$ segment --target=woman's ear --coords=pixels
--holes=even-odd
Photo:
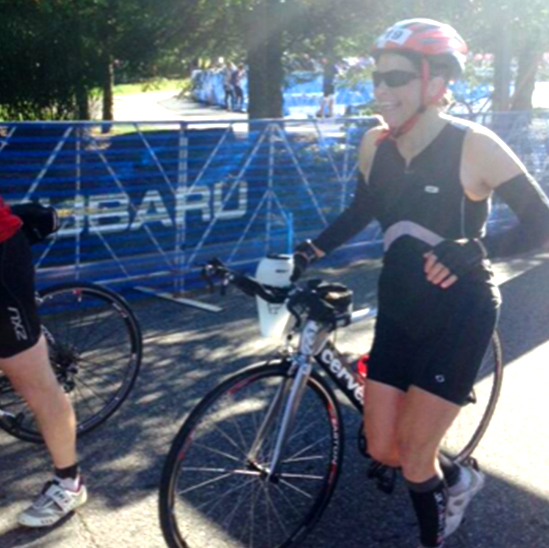
[[[436,103],[444,96],[447,87],[447,83],[445,79],[441,76],[434,76],[429,80],[426,91],[429,104]]]

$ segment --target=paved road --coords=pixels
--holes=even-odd
[[[114,119],[118,122],[149,121],[168,121],[173,122],[185,120],[190,121],[194,120],[207,121],[232,120],[247,120],[247,114],[230,112],[218,107],[207,107],[185,98],[179,98],[177,93],[173,91],[156,91],[144,93],[119,95],[114,97]]]
[[[223,303],[226,308],[222,314],[213,315],[152,298],[139,298],[134,305],[144,328],[146,348],[144,368],[132,397],[107,424],[80,441],[80,453],[92,496],[87,506],[60,526],[41,532],[26,530],[15,526],[15,517],[46,478],[48,466],[43,448],[15,440],[0,431],[0,548],[84,548],[164,548],[157,517],[157,489],[164,456],[186,413],[219,377],[243,366],[268,349],[268,344],[258,339],[253,302],[231,295]],[[531,260],[499,265],[504,300],[500,326],[506,354],[506,378],[497,414],[484,441],[476,455],[489,478],[484,493],[473,503],[467,524],[447,543],[448,548],[545,548],[549,543],[549,485],[546,478],[549,467],[549,438],[546,433],[549,410],[547,391],[549,384],[549,263]],[[414,548],[415,528],[402,482],[391,498],[378,492],[365,478],[367,462],[357,454],[355,434],[359,419],[348,412],[346,459],[344,470],[334,497],[321,522],[304,544],[304,548]],[[354,288],[358,305],[372,301],[378,264],[365,262],[360,268],[324,270],[324,275],[343,280]]]

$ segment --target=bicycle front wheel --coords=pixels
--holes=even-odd
[[[207,395],[192,412],[175,438],[163,469],[160,491],[160,518],[165,541],[172,548],[288,548],[297,545],[317,521],[329,500],[335,487],[342,461],[343,435],[339,406],[331,389],[316,373],[311,376],[306,387],[282,456],[280,470],[270,477],[269,470],[283,409],[278,414],[262,437],[263,441],[258,451],[252,454],[252,445],[280,386],[288,379],[288,364],[278,362],[249,368],[228,379]]]
[[[498,334],[496,332],[480,366],[473,389],[455,421],[447,432],[441,446],[442,451],[459,462],[468,458],[479,444],[486,431],[494,413],[501,389],[503,378],[503,369],[501,345]]]
[[[142,337],[139,325],[127,302],[116,293],[104,287],[89,283],[76,282],[49,287],[40,293],[39,313],[48,345],[51,364],[62,387],[71,399],[77,418],[77,434],[82,435],[94,429],[110,417],[126,399],[134,384],[139,371],[142,358]],[[3,396],[2,407],[17,418],[7,429],[13,435],[27,441],[38,442],[42,440],[38,427],[31,412],[20,397],[13,392]]]

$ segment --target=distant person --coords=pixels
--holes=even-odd
[[[242,86],[242,82],[245,77],[246,73],[245,65],[242,63],[240,63],[237,68],[232,74],[232,82],[234,93],[234,111],[243,111],[244,95]]]
[[[318,117],[333,117],[334,113],[335,91],[335,79],[338,73],[337,66],[326,59],[323,59],[323,96],[320,107],[316,115]]]
[[[235,91],[233,83],[233,74],[236,70],[236,66],[231,62],[227,61],[222,71],[223,79],[223,87],[225,95],[224,98],[224,105],[227,110],[233,110],[234,106],[235,98]]]

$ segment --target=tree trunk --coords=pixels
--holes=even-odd
[[[497,32],[497,38],[496,49],[494,55],[494,86],[492,110],[495,112],[505,112],[509,111],[510,97],[511,67],[511,44],[509,32]]]
[[[110,121],[114,119],[113,110],[113,97],[114,75],[114,69],[112,60],[110,55],[106,55],[103,61],[102,72],[102,89],[103,93],[102,112],[102,117],[104,121]]]
[[[511,110],[516,111],[530,111],[533,107],[532,102],[532,98],[536,82],[536,75],[543,53],[536,50],[535,46],[527,44],[521,51],[519,57],[518,72],[515,87],[515,91],[512,99]]]
[[[87,88],[81,82],[77,82],[76,98],[78,113],[78,120],[90,120],[89,95]]]
[[[278,0],[263,0],[254,9],[250,16],[248,27],[247,59],[248,65],[248,88],[249,100],[248,111],[250,119],[269,118],[283,118],[283,94],[282,89],[284,76],[282,62],[282,31],[279,24],[280,19],[279,14],[280,5]]]

